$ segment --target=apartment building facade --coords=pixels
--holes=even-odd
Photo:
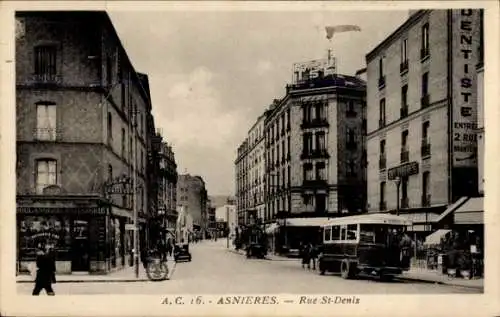
[[[160,177],[158,197],[159,212],[163,220],[163,227],[171,234],[176,232],[176,224],[178,216],[177,207],[177,181],[178,177],[177,166],[173,149],[167,142],[162,141],[160,147],[159,155],[160,159]]]
[[[134,206],[138,213],[140,222],[144,223],[148,209],[146,178],[147,140],[146,118],[151,112],[149,93],[143,85],[142,77],[134,69],[107,14],[103,12],[16,12],[17,37],[16,42],[16,98],[17,188],[18,256],[19,270],[34,260],[37,246],[48,241],[55,243],[57,272],[66,273],[81,271],[104,273],[129,265],[128,257],[133,247],[132,223]],[[141,226],[141,235],[144,240],[144,232]]]
[[[207,192],[203,178],[196,175],[182,174],[178,176],[177,187],[177,205],[182,206],[185,210],[192,218],[193,230],[199,233],[203,237],[205,236],[208,226],[207,224],[208,220],[208,197]]]
[[[239,226],[248,223],[248,211],[250,208],[250,194],[249,190],[250,184],[249,178],[250,176],[249,169],[248,144],[248,140],[247,137],[237,149],[237,156],[235,162],[236,188],[236,209],[238,222]]]
[[[406,214],[415,223],[414,231],[430,231],[430,225],[448,205],[463,197],[477,194],[477,170],[478,166],[476,129],[477,125],[477,71],[479,35],[479,10],[420,10],[413,12],[405,22],[366,56],[367,68],[367,105],[368,209],[373,212],[384,211]]]
[[[366,188],[364,129],[365,119],[365,82],[357,77],[342,75],[329,75],[308,80],[287,86],[287,95],[271,107],[265,123],[266,135],[266,212],[265,223],[274,222],[278,219],[303,219],[323,217],[334,217],[344,214],[360,213],[365,210]],[[309,238],[292,232],[290,227],[282,233],[282,241],[277,243],[292,248],[297,247],[300,240]],[[297,223],[297,227],[303,226]]]

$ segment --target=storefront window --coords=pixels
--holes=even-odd
[[[36,254],[37,248],[42,246],[47,243],[52,243],[55,245],[56,259],[61,260],[69,258],[69,253],[71,246],[70,221],[66,216],[53,216],[23,216],[18,224],[19,230],[19,238],[18,242],[19,246],[19,255],[21,260],[32,260],[36,258]]]

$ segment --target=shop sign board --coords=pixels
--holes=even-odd
[[[389,180],[393,180],[399,177],[405,177],[417,174],[419,173],[419,166],[417,162],[409,162],[404,164],[388,169],[388,178]]]
[[[477,76],[476,65],[478,62],[478,50],[480,38],[480,10],[476,9],[459,9],[457,10],[452,10],[452,25],[453,33],[452,38],[453,70],[453,74],[451,78],[453,90],[452,101],[452,123],[453,167],[477,167]]]

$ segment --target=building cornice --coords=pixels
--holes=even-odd
[[[392,33],[387,37],[365,56],[367,64],[375,58],[380,52],[384,50],[389,46],[405,32],[406,32],[418,22],[426,15],[430,13],[433,10],[420,10],[413,14],[400,26]]]

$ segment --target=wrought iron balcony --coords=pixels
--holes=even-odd
[[[328,184],[327,180],[304,180],[303,183],[303,187],[314,188],[318,188],[327,187],[328,185]]]
[[[329,127],[329,124],[327,118],[321,118],[319,119],[315,119],[308,121],[304,120],[301,125],[301,129],[314,128],[325,127]]]
[[[321,149],[319,150],[315,150],[308,152],[303,152],[301,155],[301,159],[312,158],[328,158],[330,157],[327,150],[325,149]]]
[[[421,48],[420,52],[420,56],[421,60],[423,60],[430,56],[430,51],[428,47],[426,48]]]
[[[62,130],[57,128],[35,128],[33,131],[33,138],[38,141],[56,141],[61,138]]]
[[[32,81],[34,84],[47,85],[56,85],[61,84],[62,80],[62,78],[60,75],[48,73],[45,73],[41,74],[33,74],[32,77]]]
[[[409,68],[409,65],[408,60],[403,61],[405,62],[400,63],[400,73],[403,74],[407,72]]]
[[[383,89],[384,88],[386,84],[386,80],[385,75],[380,77],[379,77],[378,81],[378,85],[379,89]]]

